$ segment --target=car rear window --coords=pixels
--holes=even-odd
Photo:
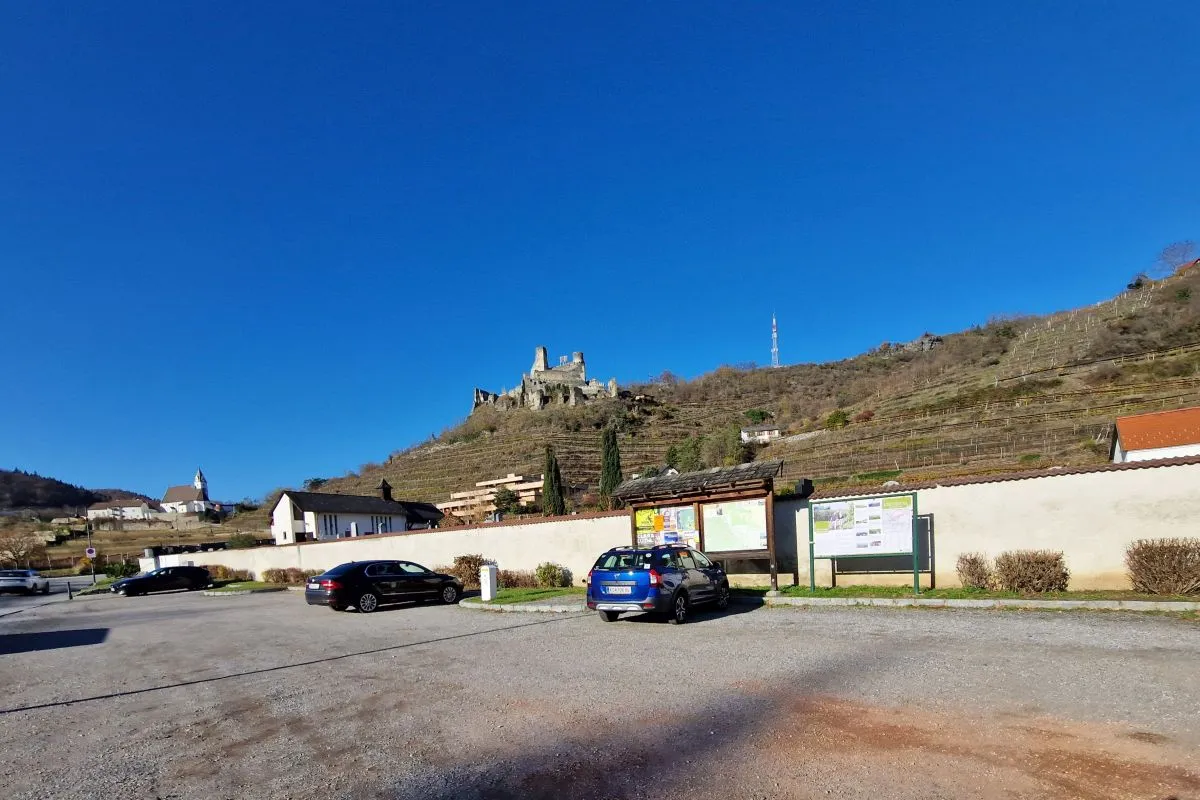
[[[349,562],[334,567],[326,571],[324,574],[334,576],[343,575],[349,572],[359,566],[361,566],[361,562],[357,563],[353,562]]]
[[[665,565],[665,554],[661,551],[632,551],[630,552],[613,552],[602,554],[595,564],[593,568],[607,570],[625,570],[648,569],[652,567],[661,567]]]

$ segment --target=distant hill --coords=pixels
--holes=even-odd
[[[116,489],[90,490],[32,472],[0,469],[0,511],[23,510],[39,511],[76,510],[104,500],[133,498],[148,499],[137,493]]]
[[[383,477],[406,499],[438,501],[479,481],[514,473],[536,476],[541,473],[544,445],[555,446],[566,481],[581,486],[595,485],[599,477],[601,431],[606,424],[617,425],[625,475],[672,459],[682,467],[712,466],[752,458],[783,458],[786,480],[811,477],[821,486],[877,486],[887,480],[911,482],[939,477],[1107,461],[1109,431],[1116,415],[1200,404],[1200,261],[1174,265],[1173,273],[1156,281],[1140,274],[1119,296],[1093,306],[1044,316],[997,319],[969,330],[899,344],[885,343],[867,353],[837,362],[762,368],[753,365],[725,366],[689,382],[665,373],[650,384],[625,387],[621,397],[579,407],[555,406],[541,411],[480,409],[431,440],[324,483],[320,491],[371,493]],[[739,428],[763,419],[779,425],[784,437],[764,447],[741,447]]]

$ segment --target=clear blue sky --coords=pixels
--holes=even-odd
[[[908,2],[715,4],[697,2],[355,3],[345,12],[326,2],[246,3],[13,0],[0,13],[0,296],[5,344],[0,396],[0,461],[92,487],[116,486],[158,494],[202,465],[218,500],[252,496],[314,476],[340,474],[438,431],[468,413],[472,387],[512,387],[541,343],[554,355],[582,349],[595,376],[635,382],[667,369],[692,377],[724,363],[769,360],[769,314],[778,312],[784,362],[836,360],[885,341],[956,330],[1001,313],[1044,312],[1108,298],[1170,241],[1200,237],[1200,6],[1197,2]]]

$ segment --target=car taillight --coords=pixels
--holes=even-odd
[[[649,585],[652,587],[660,587],[662,584],[662,577],[653,567],[649,572]]]
[[[341,583],[337,581],[328,579],[320,581],[320,586],[322,589],[329,590],[339,589],[343,588]]]
[[[589,571],[585,580],[585,583],[589,585],[591,584],[594,570],[595,569],[589,570]]]

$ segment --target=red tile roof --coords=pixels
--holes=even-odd
[[[1116,421],[1116,428],[1121,446],[1127,451],[1170,447],[1200,443],[1200,406],[1182,409],[1119,417]]]

